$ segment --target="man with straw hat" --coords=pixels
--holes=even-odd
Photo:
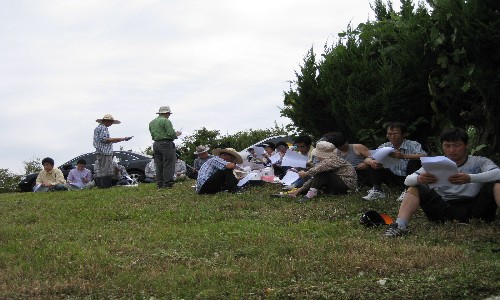
[[[190,173],[190,178],[195,179],[197,179],[198,173],[204,163],[213,157],[207,152],[210,150],[209,146],[205,145],[198,145],[200,146],[196,146],[194,154],[198,157],[193,161],[193,168],[191,174]]]
[[[180,135],[183,134],[179,131],[175,131],[169,118],[172,113],[169,106],[162,106],[157,113],[159,115],[149,123],[149,129],[151,136],[154,141],[153,146],[153,154],[156,170],[156,180],[158,188],[170,188],[173,186],[176,160],[176,148],[173,141]]]
[[[96,160],[94,168],[96,174],[95,179],[96,186],[103,188],[110,188],[112,184],[113,166],[112,168],[113,154],[113,143],[131,140],[132,137],[115,138],[111,138],[109,134],[108,127],[114,124],[120,124],[120,120],[115,120],[111,114],[107,114],[101,119],[96,120],[99,124],[94,131],[93,144],[96,150]]]
[[[242,164],[243,160],[237,151],[231,148],[221,149],[219,148],[212,151],[214,156],[203,164],[198,174],[196,189],[197,194],[214,194],[221,191],[227,190],[232,192],[236,190],[238,181],[233,172],[236,167],[236,164]]]

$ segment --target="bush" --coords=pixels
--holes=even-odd
[[[20,180],[21,176],[12,173],[7,169],[0,169],[0,193],[8,193],[17,191],[17,185]]]

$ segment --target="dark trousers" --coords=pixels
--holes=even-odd
[[[369,168],[369,183],[376,189],[381,191],[382,182],[389,186],[395,186],[404,189],[406,188],[404,183],[406,176],[411,174],[418,170],[421,166],[420,160],[409,160],[405,176],[399,176],[393,173],[389,169],[385,168],[379,169],[375,169]]]
[[[320,190],[322,190],[329,194],[346,194],[349,188],[339,176],[332,171],[328,172],[325,172],[317,174],[311,179],[311,187]]]
[[[484,184],[478,195],[474,198],[444,201],[438,193],[431,189],[426,185],[419,185],[417,186],[420,198],[420,206],[430,221],[439,221],[456,220],[462,222],[468,222],[469,219],[475,218],[490,222],[495,219],[497,205],[493,195],[493,187],[495,183],[493,182]]]
[[[234,175],[232,169],[224,169],[222,170],[218,170],[207,179],[199,191],[199,194],[214,194],[226,190],[230,191],[234,191],[237,187],[238,179]]]
[[[164,141],[155,141],[153,144],[153,156],[155,164],[156,170],[156,176],[157,186],[160,188],[170,185],[174,182],[173,175],[174,177],[176,158],[176,152],[175,144],[171,141],[166,140]]]

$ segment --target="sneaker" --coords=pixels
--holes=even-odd
[[[384,234],[385,237],[390,237],[388,238],[395,237],[401,237],[407,235],[409,231],[408,229],[404,229],[400,227],[399,227],[397,223],[393,223],[389,225],[389,227]]]
[[[404,190],[397,199],[397,201],[402,202],[406,194],[406,190]]]
[[[317,196],[318,192],[319,191],[315,188],[310,188],[306,195],[307,198],[313,198]]]
[[[376,190],[372,188],[373,189],[369,190],[367,195],[363,197],[362,198],[366,200],[371,201],[381,198],[385,198],[386,196],[386,194],[384,192]]]

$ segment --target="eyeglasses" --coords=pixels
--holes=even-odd
[[[399,136],[402,134],[400,133],[387,133],[387,136]]]

